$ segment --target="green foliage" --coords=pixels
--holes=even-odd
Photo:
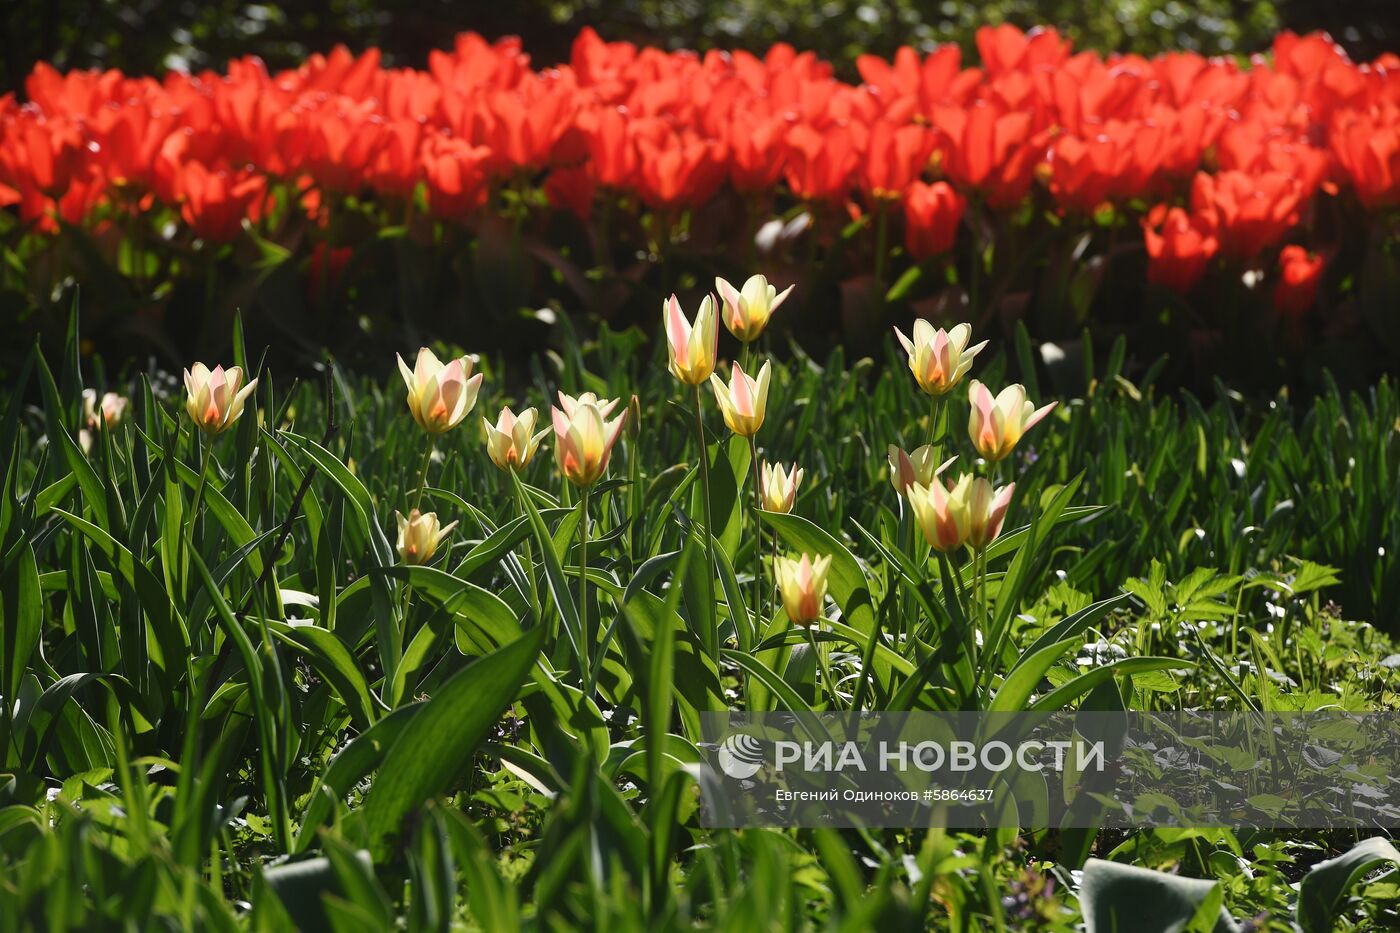
[[[1070,398],[998,468],[1018,483],[1006,530],[988,550],[985,585],[965,558],[933,559],[913,537],[886,476],[885,445],[928,440],[969,461],[960,393],[931,433],[926,405],[899,367],[805,358],[776,367],[760,454],[807,470],[793,514],[752,517],[745,445],[711,445],[718,514],[713,575],[692,495],[693,421],[659,359],[631,335],[603,331],[598,340],[535,363],[508,395],[492,362],[477,413],[549,404],[554,388],[639,396],[640,417],[590,497],[585,588],[580,501],[543,455],[517,476],[496,470],[472,421],[435,440],[422,501],[459,525],[426,566],[402,566],[393,543],[394,513],[412,507],[427,439],[403,410],[403,387],[353,375],[326,359],[321,384],[286,385],[267,369],[241,422],[221,437],[198,436],[157,372],[121,388],[134,399],[127,421],[79,436],[80,390],[100,377],[82,369],[75,332],[58,359],[36,358],[3,399],[0,532],[0,929],[161,928],[349,929],[786,928],[1014,930],[1141,929],[1142,884],[1176,905],[1187,930],[1266,913],[1269,929],[1386,921],[1395,908],[1382,897],[1347,900],[1387,852],[1375,841],[1337,859],[1351,838],[1200,830],[1129,833],[703,830],[696,821],[700,711],[731,709],[1382,708],[1400,697],[1385,625],[1398,616],[1400,402],[1387,382],[1362,397],[1330,392],[1303,410],[1283,396],[1257,410],[1222,390],[1213,401],[1158,397],[1149,379],[1130,386],[1114,371],[1036,374]],[[830,553],[832,611],[812,638],[789,624],[764,568],[776,537],[782,549]],[[1003,382],[1006,359],[979,360],[979,378]]]

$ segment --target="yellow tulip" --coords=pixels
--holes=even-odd
[[[940,478],[928,484],[915,483],[908,488],[907,495],[917,522],[926,540],[934,549],[944,552],[955,551],[966,543],[971,532],[971,511],[969,501],[973,479],[972,475],[962,475],[954,486],[946,487]]]
[[[438,435],[452,429],[463,421],[475,405],[482,378],[482,374],[472,375],[473,360],[465,355],[444,365],[428,347],[419,349],[414,368],[410,370],[401,355],[396,355],[401,373],[408,390],[407,403],[414,420],[429,434]]]
[[[556,459],[562,475],[577,487],[591,486],[606,471],[611,451],[619,438],[627,418],[627,411],[610,422],[604,420],[617,404],[619,400],[601,401],[591,392],[575,398],[560,392],[559,396],[562,408],[552,408],[553,425],[556,437],[555,447]]]
[[[776,560],[775,572],[785,611],[792,623],[801,626],[808,626],[819,619],[829,583],[827,579],[831,560],[830,556],[818,557],[815,561],[805,552],[798,561],[784,556]]]
[[[396,511],[399,531],[397,545],[398,552],[405,564],[416,565],[425,564],[432,558],[440,544],[458,524],[454,521],[445,526],[440,526],[438,518],[434,512],[422,513],[417,509],[413,509],[407,518]]]
[[[715,281],[716,289],[724,303],[724,322],[727,328],[736,338],[745,343],[751,342],[761,335],[771,316],[786,299],[795,286],[790,286],[779,294],[763,275],[755,275],[748,278],[738,290],[725,279],[717,277]]]
[[[740,364],[736,362],[732,367],[730,383],[727,387],[717,374],[712,374],[709,379],[726,424],[737,436],[752,437],[761,428],[764,418],[771,375],[771,364],[765,361],[756,379],[744,373]]]
[[[891,483],[897,493],[904,494],[911,484],[929,485],[935,478],[943,473],[957,458],[953,457],[940,464],[935,463],[936,451],[933,445],[924,445],[909,453],[891,443],[887,451]]]
[[[124,417],[129,403],[128,399],[113,392],[104,393],[99,402],[96,392],[91,389],[84,389],[82,393],[85,422],[89,429],[96,429],[101,425],[111,428],[116,426]]]
[[[497,423],[493,425],[483,417],[482,421],[487,436],[486,445],[489,458],[500,468],[520,470],[527,466],[533,458],[541,441],[549,432],[548,428],[537,433],[533,433],[538,414],[536,408],[528,408],[517,417],[508,407],[503,407],[499,413]]]
[[[787,513],[792,511],[798,488],[805,472],[794,464],[786,473],[780,463],[776,465],[764,462],[761,469],[761,484],[763,508],[768,512]]]
[[[1010,454],[1023,434],[1052,411],[1057,403],[1053,402],[1038,409],[1027,399],[1024,387],[1018,383],[1008,386],[994,397],[986,386],[974,379],[969,388],[970,413],[969,432],[972,443],[982,457],[990,461],[1000,461]]]
[[[693,325],[685,319],[677,298],[674,294],[664,303],[663,316],[669,350],[669,369],[685,385],[698,385],[706,381],[714,370],[716,362],[718,328],[715,297],[707,294],[700,303]]]
[[[896,336],[908,355],[909,368],[922,391],[931,396],[941,396],[951,390],[970,369],[974,358],[986,345],[986,340],[968,349],[967,344],[971,336],[971,327],[966,324],[959,324],[950,330],[936,329],[926,320],[921,318],[914,322],[912,339],[895,327]]]
[[[257,378],[242,386],[244,374],[240,367],[234,366],[226,370],[218,365],[211,371],[203,363],[197,362],[184,372],[184,383],[187,391],[186,410],[194,424],[209,435],[218,435],[233,425],[242,414],[246,400],[257,385]]]
[[[968,498],[970,518],[970,529],[968,541],[974,549],[981,551],[999,536],[1014,492],[1015,484],[1011,484],[996,490],[986,478],[978,477],[972,483]]]

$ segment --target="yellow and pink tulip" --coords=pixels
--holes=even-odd
[[[732,367],[730,381],[728,385],[715,374],[710,375],[710,382],[725,422],[732,432],[743,437],[753,437],[762,426],[765,414],[771,374],[771,362],[765,362],[761,368],[756,379],[746,374],[737,361]]]
[[[673,294],[664,304],[663,317],[667,339],[670,371],[685,385],[697,386],[707,381],[716,366],[718,325],[715,298],[708,294],[702,300],[693,323],[686,320],[677,297]]]
[[[531,462],[542,440],[549,432],[548,428],[537,432],[533,431],[539,414],[533,406],[516,416],[509,407],[502,407],[495,426],[483,417],[482,422],[486,435],[486,444],[488,455],[494,464],[503,470],[522,470]]]
[[[408,390],[407,404],[414,419],[424,431],[432,435],[440,435],[459,425],[471,411],[476,402],[482,379],[482,374],[472,375],[473,361],[469,356],[460,357],[445,364],[426,346],[419,350],[413,369],[408,367],[401,355],[397,356],[400,371]]]
[[[1049,414],[1057,406],[1055,401],[1038,409],[1026,396],[1024,386],[1017,384],[1010,385],[994,396],[984,384],[974,379],[969,386],[970,415],[969,434],[973,445],[981,456],[991,462],[1001,461],[1010,454],[1025,432]]]
[[[592,393],[585,393],[575,398],[559,392],[560,407],[552,408],[556,460],[562,475],[577,487],[589,487],[606,472],[611,452],[620,437],[627,418],[627,411],[610,421],[605,420],[620,400],[600,400]]]
[[[785,514],[791,512],[804,472],[794,464],[785,471],[782,465],[764,462],[761,469],[761,481],[762,505],[766,511]]]
[[[789,296],[795,286],[791,286],[779,293],[763,275],[753,275],[746,280],[740,288],[736,288],[725,279],[717,277],[715,281],[716,289],[723,302],[724,323],[727,329],[743,343],[750,343],[761,335],[773,314]]]
[[[187,393],[186,410],[195,425],[208,435],[218,435],[236,423],[243,413],[246,400],[257,386],[257,378],[243,385],[244,373],[240,367],[234,366],[226,369],[218,365],[212,370],[199,361],[182,374]]]
[[[972,328],[966,324],[958,324],[950,330],[935,329],[929,321],[921,318],[914,322],[912,337],[908,337],[897,327],[893,330],[907,354],[909,368],[921,390],[931,396],[942,396],[951,390],[971,368],[974,358],[987,345],[985,341],[968,348]]]
[[[778,586],[786,613],[793,624],[801,626],[809,626],[821,618],[823,605],[828,586],[828,576],[831,560],[831,556],[822,556],[814,560],[804,552],[799,560],[783,557],[777,558],[775,570]]]

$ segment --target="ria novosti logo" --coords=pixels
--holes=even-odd
[[[760,769],[764,763],[763,744],[759,739],[747,733],[739,732],[731,735],[718,746],[718,762],[721,770],[729,777],[741,780],[753,777]]]

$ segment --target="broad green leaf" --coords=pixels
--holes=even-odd
[[[1317,863],[1303,878],[1299,890],[1295,919],[1305,933],[1325,933],[1335,929],[1336,919],[1350,890],[1367,874],[1383,864],[1400,864],[1400,853],[1390,841],[1382,837],[1374,837],[1359,842],[1343,855]]]
[[[538,656],[547,628],[538,625],[510,644],[460,670],[437,690],[389,749],[382,766],[364,801],[364,825],[372,850],[382,851],[387,836],[398,833],[404,817],[428,798],[445,790],[451,780],[470,762],[480,742],[513,700]]]

